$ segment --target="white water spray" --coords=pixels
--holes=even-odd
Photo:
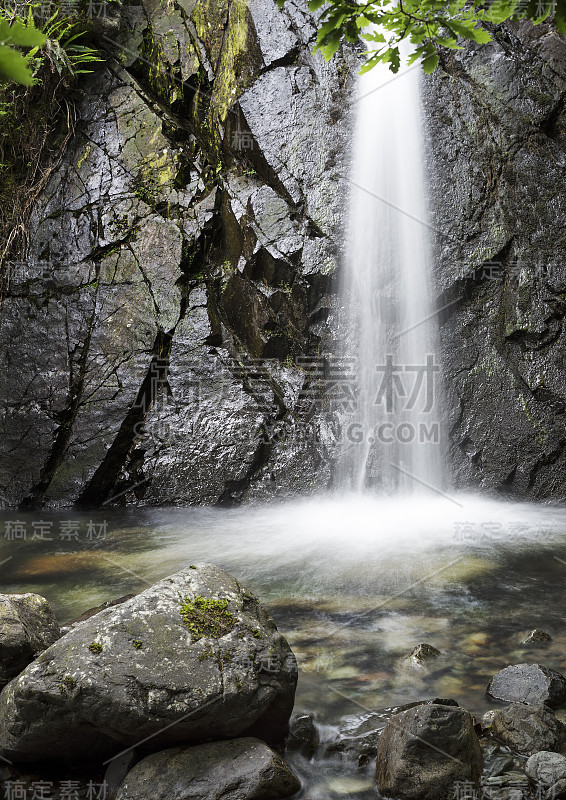
[[[420,66],[402,68],[395,77],[385,65],[379,65],[359,79],[346,268],[343,283],[343,298],[349,339],[345,353],[357,361],[358,392],[355,433],[364,441],[349,447],[342,461],[341,483],[357,490],[377,486],[387,491],[415,491],[426,485],[442,486],[441,429],[438,396],[439,360],[435,320],[430,297],[429,277],[431,265],[424,180],[419,82]]]

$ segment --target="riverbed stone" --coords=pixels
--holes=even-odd
[[[497,710],[493,713],[489,731],[497,740],[515,752],[529,756],[542,750],[557,752],[565,741],[564,727],[551,710],[545,705],[535,706],[518,703],[513,703],[507,707]]]
[[[523,645],[528,646],[534,645],[535,646],[540,646],[548,643],[552,641],[552,637],[546,632],[539,629],[534,629],[526,636],[522,643]]]
[[[566,779],[566,757],[558,753],[550,751],[541,751],[531,755],[526,764],[526,773],[531,780],[536,783],[548,788],[563,779]]]
[[[420,705],[392,717],[383,731],[378,742],[376,776],[379,790],[382,795],[410,800],[443,800],[454,796],[454,789],[457,781],[479,785],[482,767],[482,756],[479,741],[474,730],[473,718],[465,709],[433,704]]]
[[[402,664],[406,667],[412,667],[418,669],[425,669],[437,660],[441,653],[438,649],[431,645],[426,643],[421,643],[415,647],[411,653],[403,659]]]
[[[296,659],[268,613],[237,580],[215,565],[195,565],[161,581],[127,602],[104,610],[81,623],[37,658],[0,696],[0,755],[14,761],[60,760],[78,761],[114,755],[125,748],[139,745],[142,751],[250,733],[275,744],[282,743],[288,728],[297,678]]]
[[[537,705],[543,703],[551,707],[556,707],[566,702],[566,679],[559,673],[541,664],[528,664],[524,663],[507,667],[499,672],[491,679],[487,688],[487,694],[492,698],[509,702],[516,702]]]
[[[61,630],[54,613],[47,600],[38,594],[28,593],[24,594],[0,594],[0,687],[4,685],[26,667],[38,653],[44,650],[60,638]]]
[[[263,742],[255,738],[247,737],[239,739],[210,743],[188,748],[178,747],[152,754],[137,764],[127,776],[117,792],[116,800],[181,800],[276,800],[289,797],[300,789],[300,782],[283,759]]]

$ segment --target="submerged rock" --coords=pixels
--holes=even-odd
[[[505,668],[495,675],[490,681],[487,688],[487,694],[492,698],[509,702],[525,703],[533,705],[545,704],[551,707],[557,707],[566,701],[566,679],[559,673],[540,664],[519,664]]]
[[[36,594],[29,593],[20,595],[0,595],[0,687],[4,685],[32,662],[36,654],[44,650],[60,638],[61,631],[53,610],[46,599]]]
[[[435,661],[442,653],[430,644],[422,643],[417,645],[409,655],[404,658],[402,662],[403,666],[412,667],[419,669],[427,667],[430,663]]]
[[[396,715],[387,724],[378,742],[376,778],[379,790],[382,795],[410,800],[441,800],[453,797],[456,781],[465,782],[478,786],[482,768],[482,756],[479,741],[476,735],[471,715],[463,709],[434,704],[418,706]]]
[[[513,751],[525,755],[531,755],[542,750],[559,751],[564,741],[564,727],[549,708],[543,705],[535,706],[518,703],[514,703],[505,708],[489,713],[491,717],[489,728],[490,733],[499,741]]]
[[[283,759],[263,742],[253,738],[243,738],[230,741],[215,742],[188,748],[172,748],[149,756],[135,766],[119,788],[116,800],[221,800],[276,800],[289,797],[300,789],[300,782]]]
[[[42,654],[0,694],[0,754],[13,761],[61,760],[78,761],[113,755],[131,745],[152,751],[168,746],[251,733],[276,744],[284,741],[292,708],[297,677],[296,661],[287,643],[257,599],[228,574],[214,565],[200,565],[166,578],[129,601],[103,611],[81,623]]]
[[[536,646],[543,645],[552,641],[552,637],[547,633],[539,629],[534,629],[529,633],[523,641],[522,644],[526,646],[534,645]]]

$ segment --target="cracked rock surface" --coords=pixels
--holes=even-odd
[[[328,382],[326,357],[341,336],[337,276],[342,261],[353,111],[350,101],[358,56],[346,47],[328,64],[312,51],[317,32],[305,0],[288,0],[282,13],[273,0],[143,0],[123,6],[100,35],[109,58],[103,70],[84,81],[75,136],[32,212],[30,262],[45,266],[14,274],[0,314],[0,354],[4,379],[0,385],[0,505],[24,507],[109,504],[235,504],[310,493],[334,485],[336,461],[348,423],[312,400]],[[566,305],[566,200],[562,186],[566,159],[566,41],[547,26],[522,23],[497,28],[492,43],[445,54],[440,68],[423,82],[436,282],[452,474],[456,486],[531,499],[566,499],[566,385],[563,330]]]
[[[437,268],[443,363],[448,400],[452,466],[457,486],[480,488],[523,498],[565,498],[566,438],[565,426],[566,394],[564,319],[566,308],[566,265],[564,261],[566,206],[563,178],[566,161],[566,41],[547,25],[535,26],[525,22],[500,27],[491,44],[451,54],[425,86],[434,233],[437,243]]]
[[[239,503],[242,499],[311,490],[328,482],[329,473],[318,437],[301,435],[309,420],[310,405],[300,399],[308,375],[299,363],[329,349],[326,320],[336,298],[329,289],[336,266],[344,203],[348,124],[345,112],[354,57],[346,53],[330,65],[311,51],[317,33],[305,1],[293,0],[282,14],[273,0],[235,0],[162,3],[146,0],[120,8],[120,17],[101,33],[101,45],[111,53],[105,68],[84,82],[76,135],[34,209],[30,227],[30,263],[42,265],[42,276],[33,269],[14,274],[0,317],[0,350],[5,378],[0,389],[0,503],[11,506],[99,505],[118,495],[125,503]]]

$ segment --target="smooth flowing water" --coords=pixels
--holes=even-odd
[[[360,491],[366,488],[411,492],[429,484],[437,488],[444,484],[441,435],[439,363],[436,319],[433,312],[429,282],[431,259],[423,161],[423,143],[420,114],[420,68],[405,68],[395,77],[384,64],[359,78],[353,159],[347,251],[342,290],[347,332],[346,354],[356,360],[359,389],[356,420],[364,434],[363,445],[349,449],[342,465],[342,484]]]

